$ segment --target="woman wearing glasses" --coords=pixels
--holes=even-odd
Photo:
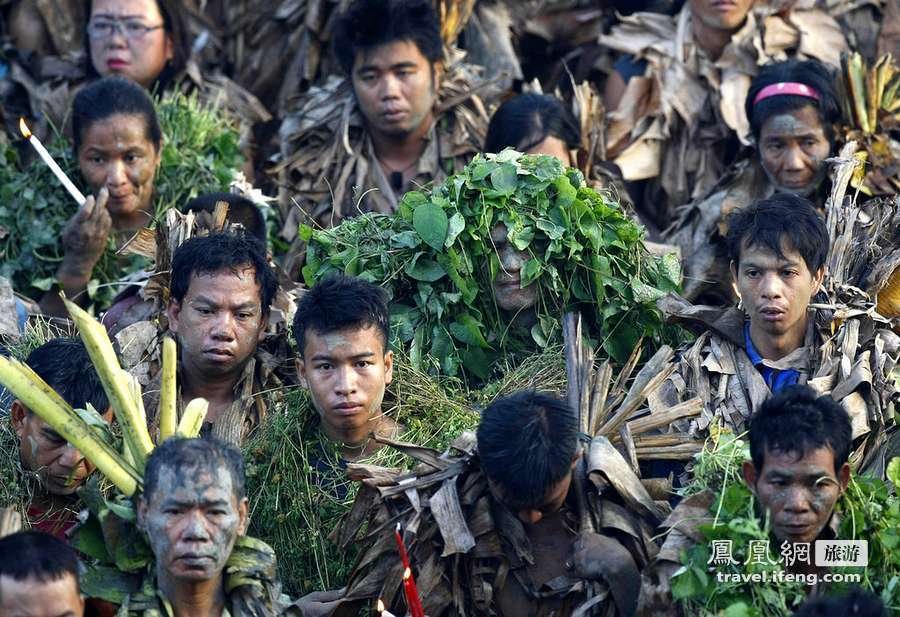
[[[100,76],[121,75],[152,91],[161,91],[167,88],[185,67],[190,53],[190,38],[179,4],[173,0],[86,0],[87,33],[86,42],[92,72]]]

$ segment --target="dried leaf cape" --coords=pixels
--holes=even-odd
[[[752,79],[761,64],[790,57],[814,58],[835,66],[847,44],[835,20],[818,10],[796,10],[777,14],[764,4],[754,9],[715,62],[708,58],[693,39],[690,3],[674,17],[651,13],[639,13],[623,18],[609,35],[600,36],[601,43],[648,63],[644,75],[631,78],[618,109],[609,114],[606,155],[620,167],[626,181],[652,180],[641,214],[648,226],[661,230],[670,225],[674,208],[706,194],[737,156],[741,144],[748,144],[749,124],[744,112],[744,101]]]
[[[357,543],[362,551],[348,583],[343,608],[372,603],[379,597],[394,611],[402,615],[402,568],[394,536],[395,525],[400,524],[416,575],[416,581],[426,614],[436,617],[455,615],[500,615],[495,596],[503,586],[518,581],[538,608],[545,599],[554,599],[560,608],[556,615],[568,615],[589,603],[609,615],[621,614],[626,596],[633,591],[639,573],[657,551],[650,534],[662,515],[624,459],[604,436],[593,439],[576,470],[570,493],[583,491],[585,506],[580,512],[570,509],[572,529],[595,530],[608,540],[609,552],[603,580],[587,581],[564,575],[536,590],[527,580],[524,568],[534,562],[534,550],[519,519],[493,499],[478,461],[474,433],[463,433],[445,453],[398,442],[390,443],[421,463],[410,473],[364,465],[350,465],[347,473],[363,482],[352,510],[333,535],[340,547]],[[547,604],[531,613],[544,616]]]

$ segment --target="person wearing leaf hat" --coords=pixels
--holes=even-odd
[[[349,271],[379,283],[389,291],[391,320],[415,367],[446,375],[460,375],[480,383],[558,339],[563,312],[582,310],[591,336],[599,339],[604,355],[624,363],[642,336],[659,340],[666,334],[653,300],[678,287],[678,265],[675,256],[655,257],[645,247],[641,228],[628,217],[610,194],[590,189],[580,171],[565,167],[555,157],[530,155],[507,150],[497,154],[478,155],[465,169],[435,188],[406,193],[395,216],[371,214],[346,221],[332,230],[300,229],[309,244],[303,276],[310,285],[332,273]]]
[[[29,477],[12,477],[22,483],[21,490],[31,485],[33,495],[30,503],[25,504],[25,513],[32,528],[66,539],[67,532],[75,525],[80,502],[75,494],[95,468],[85,457],[18,399],[13,399],[9,418],[18,441],[18,452],[22,470],[38,479],[37,483],[32,484]],[[24,362],[75,409],[94,409],[83,413],[91,416],[98,425],[108,423],[113,415],[108,399],[83,343],[77,338],[54,338],[32,351]]]

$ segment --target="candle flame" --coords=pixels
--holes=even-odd
[[[403,580],[408,580],[412,577],[412,573],[410,568],[408,566],[404,571],[403,576]]]
[[[25,139],[28,139],[33,135],[26,123],[24,117],[20,117],[19,127],[22,134]]]
[[[380,613],[384,612],[386,610],[383,601],[379,598],[377,601],[376,608]]]

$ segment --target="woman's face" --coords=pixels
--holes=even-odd
[[[130,79],[147,89],[152,85],[174,55],[172,37],[163,29],[163,18],[156,0],[93,0],[88,26],[91,60],[95,69],[101,76],[120,75]]]
[[[769,179],[779,191],[805,196],[813,193],[824,178],[827,170],[825,160],[830,154],[831,147],[818,113],[814,107],[807,105],[797,110],[769,117],[763,124],[760,131],[759,144],[760,161]]]
[[[565,167],[574,166],[568,149],[564,141],[556,137],[549,136],[528,150],[525,154],[540,154],[552,156],[561,161]]]
[[[95,121],[84,129],[78,154],[79,166],[82,174],[95,194],[105,185],[109,192],[108,209],[115,225],[119,222],[133,218],[140,211],[149,213],[153,211],[151,203],[155,174],[160,157],[160,153],[150,138],[144,117],[133,114],[117,114],[107,118]],[[140,222],[145,225],[149,220]]]

